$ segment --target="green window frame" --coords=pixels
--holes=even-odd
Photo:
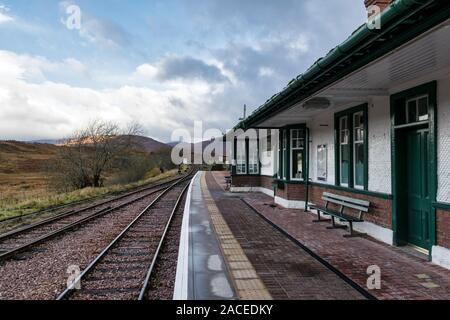
[[[246,140],[242,139],[237,139],[236,142],[236,174],[239,175],[246,175],[247,173],[247,149],[246,144],[247,146]]]
[[[353,189],[368,190],[368,105],[364,104],[335,114],[335,157],[336,185],[339,186]]]
[[[304,181],[305,177],[305,143],[306,135],[304,129],[290,129],[290,158],[291,168],[290,180],[295,181]]]
[[[248,152],[248,174],[251,175],[259,175],[260,169],[259,152],[258,141],[251,141],[247,140],[248,146],[247,148]]]
[[[282,166],[282,176],[283,180],[287,180],[288,174],[288,167],[287,163],[288,155],[288,130],[283,130],[282,137],[282,155],[283,159]]]
[[[292,181],[293,183],[298,182],[304,182],[306,174],[306,162],[308,161],[306,157],[306,129],[305,125],[296,125],[285,127],[279,130],[279,137],[277,167],[278,171],[277,176],[279,180],[288,182]]]

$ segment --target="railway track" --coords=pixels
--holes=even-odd
[[[109,200],[80,209],[73,211],[73,210],[59,214],[55,216],[7,233],[0,235],[0,262],[14,257],[20,253],[24,252],[40,244],[77,228],[100,217],[113,213],[118,210],[150,197],[155,196],[159,193],[167,189],[167,187],[184,180],[188,178],[194,170],[191,168],[190,172],[186,175],[180,178],[168,181],[145,188],[134,191]]]
[[[98,299],[115,300],[142,300],[146,298],[149,291],[151,282],[155,273],[155,267],[163,247],[174,217],[182,213],[181,209],[185,199],[190,180],[186,179],[178,182],[169,187],[159,195],[93,260],[66,290],[59,295],[58,300],[94,300]],[[80,285],[79,290],[76,285]]]
[[[80,209],[86,210],[90,209],[95,206],[99,206],[103,204],[107,203],[113,200],[123,198],[149,189],[158,186],[166,185],[175,181],[180,178],[169,178],[162,181],[155,182],[148,185],[141,186],[133,189],[122,192],[118,194],[114,195],[114,193],[100,196],[83,200],[73,202],[58,206],[56,206],[30,213],[24,214],[18,216],[7,218],[0,220],[0,226],[1,226],[20,221],[22,222],[36,217],[42,215],[51,215],[49,214],[62,215],[66,213],[82,210]],[[85,208],[75,209],[73,207],[81,206],[81,205],[98,201],[98,200],[107,198],[107,199]],[[60,211],[64,209],[69,209],[61,213]],[[109,197],[113,197],[110,200]]]

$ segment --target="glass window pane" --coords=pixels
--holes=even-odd
[[[418,103],[419,121],[426,121],[429,119],[428,112],[428,97],[424,97],[420,99],[419,99]]]
[[[341,148],[341,169],[340,167],[341,173],[341,184],[346,184],[347,186],[349,182],[350,164],[350,146],[348,145],[342,145]]]
[[[354,127],[360,127],[361,124],[360,119],[360,115],[358,112],[356,115],[355,113],[354,120]]]
[[[354,138],[355,142],[364,142],[364,129],[362,128],[357,128],[355,129]]]
[[[344,145],[348,144],[349,138],[349,131],[347,130],[342,130],[340,134],[341,138],[340,137],[340,142],[343,146]]]
[[[287,167],[286,163],[288,162],[286,162],[288,155],[288,151],[286,150],[284,150],[283,155],[284,160],[283,169],[283,178],[286,179],[287,177]]]
[[[292,169],[292,175],[293,179],[303,179],[303,151],[301,150],[294,150],[293,153],[292,162],[293,160]]]
[[[355,186],[364,187],[364,182],[365,184],[364,177],[364,144],[362,143],[357,143],[359,144],[355,144],[355,151],[354,149],[355,157]]]
[[[299,139],[299,148],[304,148],[305,146],[305,140],[303,139]]]
[[[407,110],[408,118],[407,116],[408,122],[408,123],[412,123],[417,122],[417,107],[416,100],[413,100],[408,102]]]
[[[323,181],[327,181],[327,174],[328,176],[327,167],[327,145],[323,145],[318,147],[317,156],[317,179]]]
[[[364,127],[365,123],[365,120],[364,115],[365,114],[361,113],[359,118],[360,126],[360,127]]]
[[[340,120],[340,129],[343,130],[348,129],[347,122],[347,117],[342,117]]]
[[[246,154],[246,145],[245,140],[241,139],[237,141],[237,143],[236,166],[237,174],[245,174],[247,173]]]

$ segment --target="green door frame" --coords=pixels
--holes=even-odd
[[[429,250],[431,260],[431,247],[436,244],[436,211],[433,207],[432,203],[436,201],[437,191],[437,82],[434,81],[399,93],[391,96],[390,102],[391,108],[391,144],[392,166],[392,191],[393,195],[392,212],[392,226],[394,234],[394,245],[401,245],[399,216],[401,209],[401,204],[399,200],[399,188],[402,187],[398,184],[399,178],[399,164],[397,151],[398,147],[396,144],[397,138],[397,132],[408,127],[419,127],[424,125],[428,125],[430,132],[430,144],[429,148],[430,156],[429,164],[430,172],[430,188],[431,206],[430,211],[431,213],[429,230],[431,242]],[[416,96],[425,95],[426,93],[429,98],[429,121],[420,123],[408,125],[399,125],[395,120],[401,106],[405,108],[405,101]]]

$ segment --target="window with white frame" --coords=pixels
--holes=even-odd
[[[278,140],[277,149],[278,153],[277,154],[277,164],[276,162],[277,168],[277,178],[280,179],[281,179],[282,161],[282,142],[279,140]],[[279,139],[280,139],[280,135],[279,134],[278,139]],[[281,131],[280,132],[281,134]]]
[[[303,171],[304,167],[304,159],[305,137],[304,130],[298,129],[292,129],[291,132],[291,180],[304,180],[304,173]]]
[[[283,179],[286,180],[287,178],[287,164],[286,166],[287,152],[287,130],[283,130],[282,146],[283,150],[283,157],[282,155],[283,161],[282,165],[283,173]]]
[[[350,166],[350,142],[349,144],[350,136],[348,116],[344,116],[339,119],[340,126],[339,131],[339,138],[340,146],[339,144],[340,160],[340,184],[343,186],[349,186]]]
[[[336,133],[337,137],[336,154],[337,161],[336,176],[336,184],[345,187],[360,189],[366,189],[368,186],[368,159],[367,154],[368,150],[367,131],[368,127],[367,118],[367,105],[362,105],[339,113],[335,115],[336,121]]]
[[[238,139],[236,142],[237,146],[236,163],[236,173],[242,175],[247,174],[246,153],[246,141],[242,139]]]
[[[270,152],[271,152],[273,147],[272,136],[272,132],[271,130],[267,130],[267,151]]]
[[[428,99],[428,95],[423,95],[425,96],[421,96],[411,99],[407,100],[406,105],[406,123],[412,123],[425,121],[429,121],[429,116],[428,105],[429,107]]]
[[[249,144],[249,174],[258,174],[259,172],[259,161],[258,150],[258,146],[256,141],[250,141]]]
[[[364,112],[361,111],[354,114],[353,117],[353,126],[354,130],[353,143],[353,153],[354,157],[353,161],[354,169],[354,187],[360,189],[364,189],[365,182],[364,179],[365,157],[365,149],[364,145],[365,141],[365,125]]]

